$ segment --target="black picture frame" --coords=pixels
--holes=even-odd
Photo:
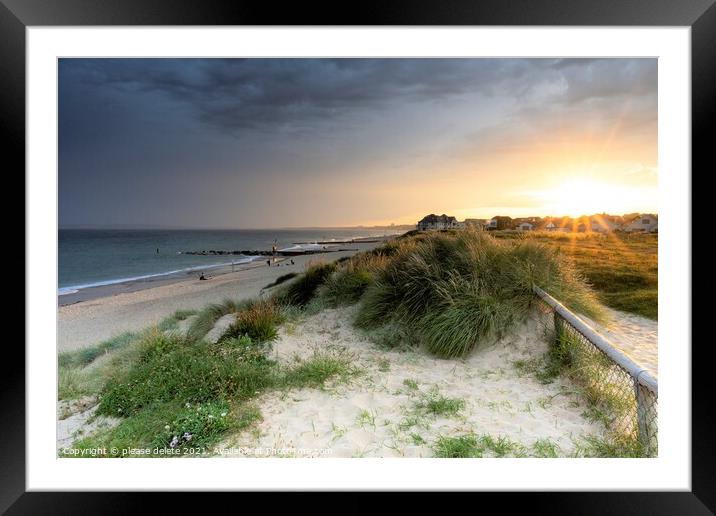
[[[0,140],[5,148],[4,165],[5,177],[25,167],[25,28],[29,26],[138,25],[461,25],[673,26],[691,26],[692,62],[692,174],[698,168],[705,172],[711,144],[708,130],[716,117],[714,94],[716,90],[716,8],[713,0],[566,0],[554,1],[456,0],[437,2],[406,0],[390,2],[364,1],[356,4],[282,3],[280,8],[270,2],[163,0],[130,0],[101,2],[88,0],[0,0]],[[716,509],[716,457],[713,436],[714,404],[710,399],[708,341],[695,342],[692,348],[692,492],[596,493],[509,493],[510,500],[524,502],[532,513],[569,514],[640,513],[653,514],[712,514]],[[131,512],[143,508],[149,495],[113,493],[51,493],[25,492],[25,355],[19,345],[3,354],[5,361],[14,365],[3,369],[2,384],[3,423],[0,444],[0,509],[8,514],[109,514]],[[173,494],[169,500],[162,500],[164,513],[184,504],[184,497]]]

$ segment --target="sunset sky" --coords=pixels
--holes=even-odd
[[[466,217],[572,215],[597,213],[657,212],[657,59],[60,59],[59,68],[59,225],[128,225],[221,228],[255,228],[413,223],[430,212]]]

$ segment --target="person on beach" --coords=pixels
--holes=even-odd
[[[199,280],[204,280],[208,279],[204,276],[203,272],[201,273],[200,274]]]
[[[291,265],[294,265],[294,261],[292,258],[290,261]]]
[[[267,261],[267,266],[270,266],[271,265],[271,261],[269,258]]]

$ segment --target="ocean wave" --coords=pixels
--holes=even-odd
[[[232,263],[236,265],[246,264],[263,257],[244,257],[240,259],[228,262],[196,266],[164,272],[131,277],[106,280],[80,285],[62,287],[58,289],[58,296],[66,295],[76,293],[83,289],[102,286],[105,286],[166,276],[199,270],[205,270],[213,268],[232,265]]]

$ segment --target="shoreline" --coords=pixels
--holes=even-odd
[[[282,254],[278,253],[272,257],[268,255],[254,256],[242,256],[243,259],[252,258],[252,260],[233,264],[225,263],[202,266],[195,266],[182,270],[154,273],[143,277],[112,280],[105,280],[106,284],[91,285],[83,287],[69,286],[58,288],[58,307],[71,305],[104,297],[159,287],[193,279],[197,279],[202,272],[213,277],[259,267],[266,267],[266,260],[271,259],[277,264],[286,260],[295,259],[300,256],[320,256],[351,251],[363,250],[366,243],[377,245],[401,235],[399,234],[374,237],[358,237],[349,241],[335,241],[334,245],[344,245],[336,249],[328,250],[324,252],[308,252],[304,254]],[[62,289],[76,289],[74,292],[59,294]],[[214,252],[217,257],[224,256],[223,252]]]
[[[151,281],[141,281],[86,289],[77,293],[58,296],[57,327],[57,352],[65,352],[88,347],[128,331],[138,331],[156,324],[178,310],[200,309],[208,304],[219,302],[226,298],[241,300],[257,296],[263,288],[280,276],[292,272],[302,273],[307,263],[314,261],[332,261],[377,247],[381,242],[352,244],[351,249],[324,253],[278,258],[275,265],[267,266],[263,260],[253,263],[242,269],[231,273],[231,266],[224,266],[211,272],[208,280],[202,281],[195,276],[190,278],[182,277],[167,278]],[[291,258],[295,264],[289,265]]]

